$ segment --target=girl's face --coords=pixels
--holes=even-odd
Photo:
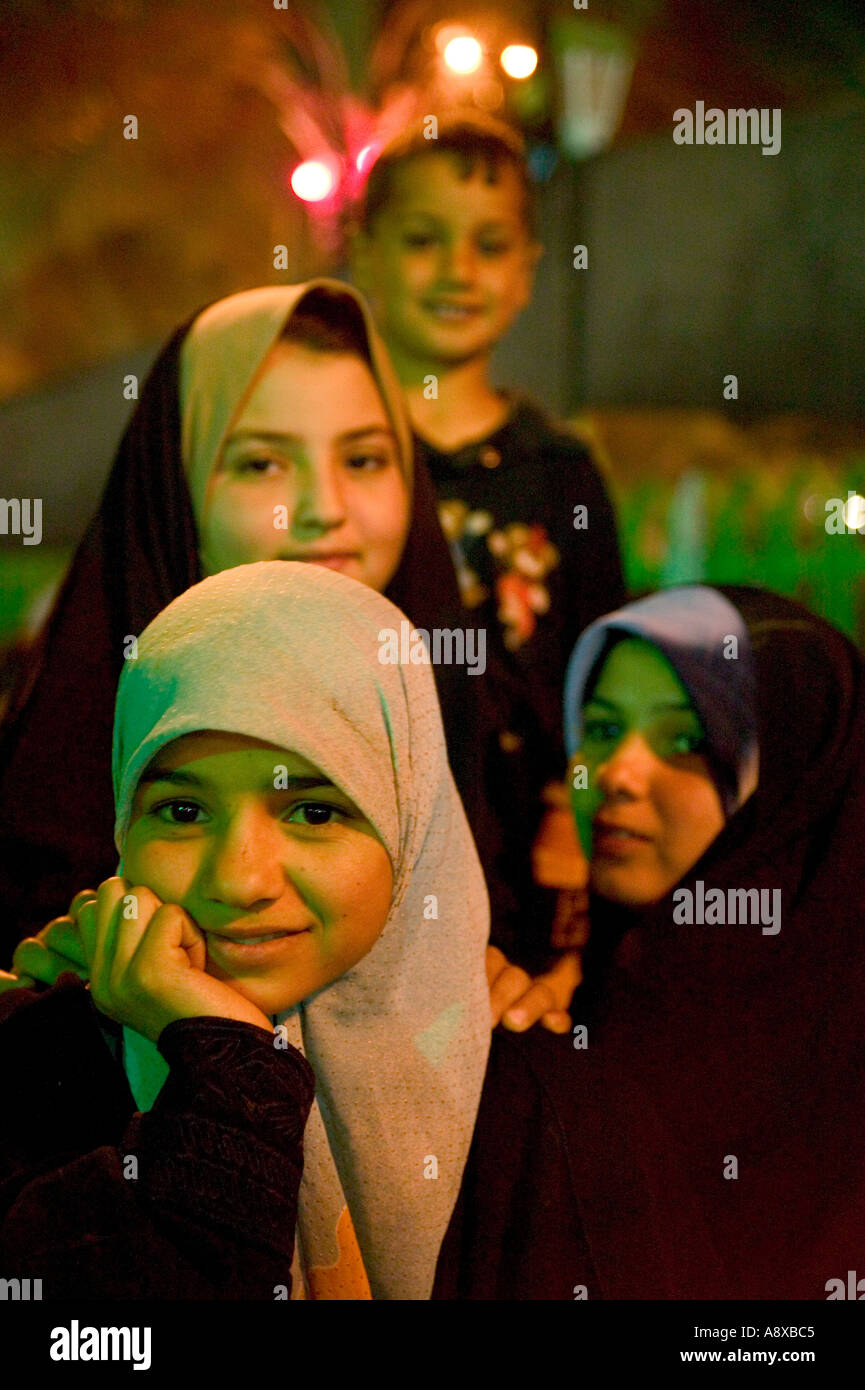
[[[177,739],[159,752],[139,781],[124,851],[124,873],[131,882],[149,887],[162,901],[180,904],[206,937],[208,973],[228,983],[269,1016],[295,1005],[343,975],[371,949],[386,924],[394,879],[390,859],[374,828],[352,801],[304,757],[234,733],[200,732]]]
[[[705,740],[701,722],[682,683],[659,649],[640,639],[620,640],[604,661],[590,697],[583,706],[583,743],[572,764],[586,766],[588,788],[572,790],[572,802],[583,848],[590,860],[592,888],[606,899],[637,907],[661,899],[699,859],[724,826],[723,808],[704,753]]]
[[[206,575],[246,563],[279,559],[312,562],[341,571],[382,593],[398,567],[408,530],[410,507],[395,436],[371,371],[361,357],[319,352],[298,344],[280,343],[271,351],[254,388],[232,428],[209,483],[198,523]]]

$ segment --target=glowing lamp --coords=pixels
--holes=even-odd
[[[322,159],[309,159],[296,166],[291,175],[291,187],[296,196],[306,202],[316,203],[325,200],[334,192],[337,180],[335,171],[332,165]]]
[[[844,507],[843,512],[845,525],[850,529],[859,531],[865,524],[865,498],[857,494],[849,495]]]
[[[514,80],[523,80],[529,77],[535,71],[538,61],[538,55],[535,49],[529,45],[513,44],[507,46],[500,55],[501,66],[506,74]]]
[[[467,35],[461,35],[450,40],[445,47],[443,53],[444,61],[451,70],[460,74],[469,74],[476,71],[480,66],[483,56],[483,52],[480,43],[474,37]]]

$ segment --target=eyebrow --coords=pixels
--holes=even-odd
[[[161,782],[166,782],[174,785],[201,788],[208,788],[211,784],[191,773],[156,766],[145,771],[139,780],[139,786]],[[297,791],[326,787],[335,788],[334,784],[322,774],[315,775],[288,775],[283,779],[286,785],[275,790]],[[271,781],[266,781],[262,787],[267,790],[274,790]]]
[[[660,702],[650,707],[652,712],[660,712],[677,711],[698,713],[691,702]],[[584,708],[594,705],[601,705],[618,712],[621,708],[614,702],[593,694],[586,702]]]
[[[447,225],[446,219],[438,212],[430,210],[415,208],[405,208],[396,212],[396,216],[405,220],[415,217],[424,218],[439,225]],[[511,229],[511,224],[506,220],[499,218],[491,218],[472,229],[477,232],[487,232],[491,231],[506,232]]]
[[[230,444],[250,440],[261,440],[277,444],[288,442],[295,443],[304,443],[303,437],[290,432],[286,432],[252,429],[240,429],[229,434],[226,443]],[[337,438],[340,442],[349,442],[372,435],[387,436],[392,442],[396,443],[395,431],[385,424],[373,423],[341,433]]]

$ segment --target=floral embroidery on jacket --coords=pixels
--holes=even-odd
[[[478,607],[489,595],[490,591],[474,568],[469,565],[463,543],[485,535],[487,550],[493,562],[497,615],[504,629],[504,644],[510,650],[516,650],[532,637],[537,625],[537,618],[550,610],[550,594],[544,579],[558,565],[560,558],[557,548],[549,541],[545,527],[540,524],[511,523],[502,528],[493,528],[493,517],[486,511],[470,511],[465,503],[457,499],[448,499],[439,503],[439,515],[444,532],[451,546],[463,601],[470,608]]]

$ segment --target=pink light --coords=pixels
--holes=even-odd
[[[315,203],[327,199],[335,190],[337,178],[333,165],[325,160],[317,159],[309,159],[296,166],[291,175],[291,187],[297,197],[304,201]]]
[[[371,166],[380,152],[380,144],[373,142],[364,146],[358,153],[355,160],[355,164],[359,173],[365,173]]]

